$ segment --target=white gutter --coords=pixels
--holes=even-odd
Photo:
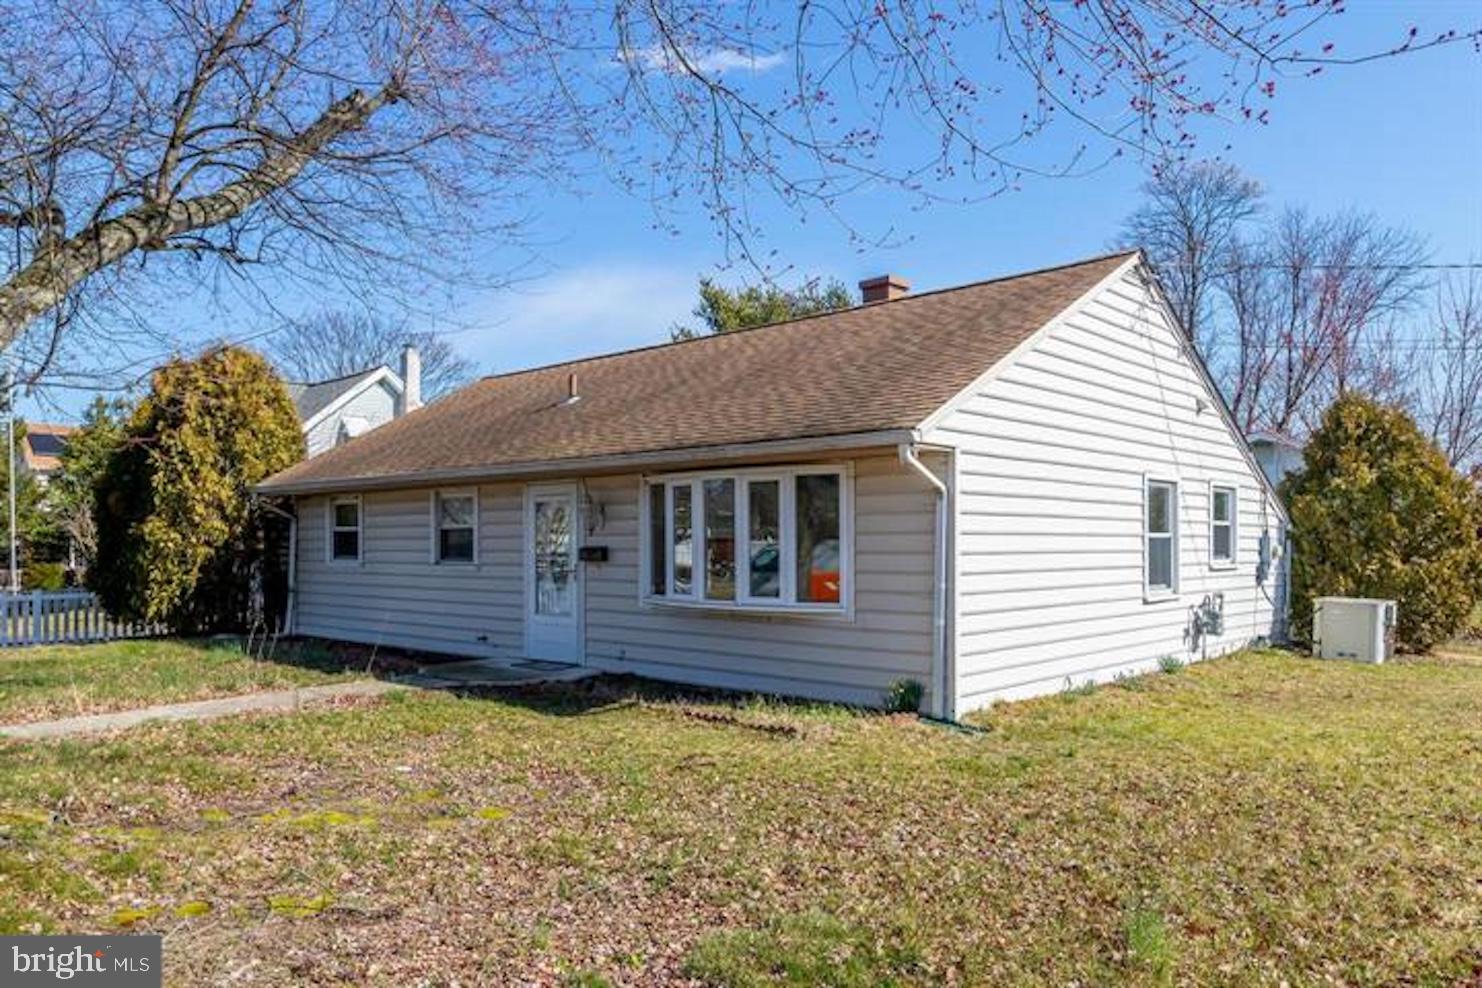
[[[297,519],[296,515],[266,501],[258,496],[257,503],[263,509],[287,519],[289,523],[289,542],[287,576],[286,610],[283,634],[290,635],[294,633],[296,606]]]
[[[936,490],[934,529],[934,569],[932,667],[935,682],[933,686],[933,716],[943,720],[955,720],[955,704],[951,698],[955,692],[947,664],[948,650],[947,646],[948,540],[948,512],[950,495],[948,486],[920,461],[915,443],[901,443],[897,449],[902,463],[916,472]]]
[[[651,470],[660,467],[677,467],[770,456],[812,455],[819,452],[895,446],[914,437],[910,429],[891,429],[871,432],[662,450],[648,452],[417,471],[400,474],[274,482],[271,478],[253,488],[254,493],[276,496],[428,487],[443,483],[565,477],[597,472],[618,472]],[[336,456],[337,449],[320,455],[324,457]]]

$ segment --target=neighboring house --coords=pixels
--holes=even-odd
[[[313,457],[366,433],[421,405],[421,375],[419,354],[413,346],[403,350],[400,374],[383,365],[329,380],[316,382],[289,382],[287,388],[296,405],[305,436],[308,456]]]
[[[34,478],[39,487],[45,488],[61,466],[61,459],[68,437],[77,430],[75,426],[40,422],[26,422],[22,449],[22,465]]]
[[[1251,433],[1248,438],[1252,450],[1263,471],[1273,486],[1278,487],[1287,476],[1302,469],[1304,462],[1304,444],[1290,435],[1281,432],[1261,430]]]
[[[298,521],[291,628],[300,634],[503,660],[546,659],[676,681],[878,705],[892,682],[915,679],[926,687],[924,710],[951,719],[989,703],[1157,669],[1162,658],[1199,659],[1283,634],[1284,512],[1139,254],[1125,254],[914,296],[894,277],[864,283],[867,305],[836,313],[487,378],[368,436],[269,478],[261,492],[294,498]]]

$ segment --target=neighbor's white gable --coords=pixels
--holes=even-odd
[[[388,368],[383,367],[348,391],[303,424],[308,455],[313,456],[388,422],[397,416],[402,390],[400,378]]]
[[[1131,262],[1058,317],[926,423],[923,440],[956,448],[954,665],[958,715],[994,699],[1027,696],[1155,668],[1164,655],[1186,660],[1225,651],[1278,633],[1279,572],[1258,586],[1256,573],[1261,533],[1280,541],[1285,516],[1198,360],[1191,353],[1154,284]],[[1178,482],[1178,593],[1161,599],[1144,599],[1143,489],[1148,477]],[[1237,558],[1233,568],[1211,566],[1208,530],[1212,483],[1238,489]],[[1191,608],[1213,593],[1225,594],[1226,632],[1192,653],[1188,633]]]

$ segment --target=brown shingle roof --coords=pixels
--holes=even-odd
[[[287,491],[427,479],[525,464],[913,428],[1133,255],[1122,253],[1065,266],[732,333],[640,349],[487,378],[269,479],[260,489]],[[564,404],[571,374],[576,374],[580,401]]]

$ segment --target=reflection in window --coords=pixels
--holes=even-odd
[[[692,488],[687,484],[671,486],[673,505],[673,592],[677,595],[688,595],[692,592],[693,562],[692,501]]]
[[[569,500],[552,498],[535,500],[534,564],[535,576],[535,613],[549,616],[568,616],[574,612],[574,582],[573,553],[574,535],[571,524],[571,509]]]
[[[733,600],[735,595],[735,481],[730,478],[707,479],[703,485],[704,506],[703,515],[705,530],[705,597],[714,600]]]
[[[438,548],[438,562],[474,562],[475,530],[475,508],[473,495],[451,495],[439,494],[437,498]]]
[[[796,478],[796,531],[797,599],[801,602],[837,603],[841,600],[840,543],[840,477],[836,474],[800,475]]]
[[[358,560],[360,556],[360,501],[354,497],[333,501],[331,517],[331,558],[335,560]]]
[[[1232,488],[1214,487],[1212,493],[1211,518],[1211,557],[1214,562],[1227,564],[1234,562],[1234,510],[1235,492]]]
[[[641,540],[648,561],[644,597],[706,606],[777,609],[838,610],[848,596],[849,547],[842,542],[849,518],[847,473],[837,467],[821,466],[747,470],[654,480],[647,483],[647,529]]]
[[[649,541],[650,576],[650,593],[661,595],[667,592],[666,548],[667,544],[667,521],[665,507],[665,487],[656,484],[649,488],[649,520],[650,524]]]
[[[1147,559],[1146,590],[1162,592],[1171,591],[1174,586],[1174,486],[1165,482],[1149,481],[1146,490],[1146,555]]]
[[[760,480],[750,482],[748,492],[748,568],[750,597],[778,599],[781,589],[780,544],[780,483],[776,480]]]

